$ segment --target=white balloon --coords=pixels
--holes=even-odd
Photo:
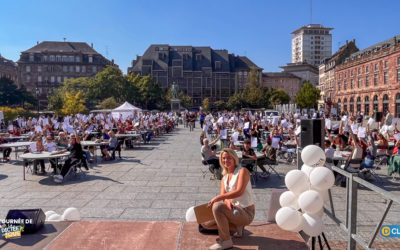
[[[291,207],[297,210],[299,208],[297,200],[297,196],[291,191],[287,191],[281,194],[279,199],[281,207]]]
[[[300,170],[292,170],[287,173],[285,177],[285,181],[286,187],[297,195],[309,189],[309,183],[308,183],[306,174]]]
[[[306,164],[303,164],[301,168],[301,172],[302,170],[306,175],[309,181],[311,171],[314,170],[314,167],[312,167]]]
[[[197,221],[196,216],[194,210],[194,206],[193,206],[189,208],[186,213],[186,221],[189,222],[195,222]]]
[[[290,207],[281,207],[277,212],[275,218],[277,225],[282,229],[290,231],[295,230],[299,227],[302,222],[301,215],[301,213]]]
[[[323,206],[323,200],[319,193],[313,190],[309,190],[304,192],[300,195],[298,199],[298,203],[303,212],[311,214],[314,214],[321,210]]]
[[[64,211],[63,216],[62,214],[64,220],[71,221],[77,221],[81,219],[80,214],[80,213],[77,208],[69,207],[71,208],[68,208]]]
[[[301,217],[301,221],[297,227],[292,230],[289,231],[296,232],[300,232],[302,229],[303,231],[304,219],[302,215]],[[301,213],[299,214],[301,215]]]
[[[53,214],[49,216],[50,217],[45,220],[48,221],[53,221],[57,222],[58,221],[62,221],[63,219],[61,215],[57,214]]]
[[[308,145],[302,150],[301,157],[302,161],[306,164],[312,167],[316,167],[321,166],[325,163],[326,159],[326,157],[324,151],[319,147],[315,145]]]
[[[324,202],[325,204],[325,202],[329,201],[329,195],[328,190],[320,190],[316,189],[313,187],[310,189],[317,191],[320,195]]]
[[[335,179],[333,172],[333,171],[325,167],[317,167],[311,172],[310,177],[310,182],[313,188],[320,190],[326,190],[330,188],[334,185]]]
[[[312,236],[317,236],[319,235],[323,232],[324,226],[323,222],[321,217],[317,215],[313,215],[305,213],[306,214],[303,214],[304,221],[303,222],[303,229],[302,229],[307,235]]]
[[[52,214],[56,214],[56,212],[51,210],[50,211],[46,211],[45,213],[46,217],[46,221]]]

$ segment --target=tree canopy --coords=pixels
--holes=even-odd
[[[5,77],[1,77],[0,80],[0,106],[20,106],[24,107],[25,102],[26,103],[35,104],[37,103],[36,97],[35,99],[29,92],[27,92],[25,88],[18,88],[16,84],[10,79]]]
[[[307,82],[304,82],[300,90],[297,94],[295,98],[296,104],[301,108],[312,108],[316,105],[318,100],[320,97],[320,90],[316,89],[311,83],[306,81]]]

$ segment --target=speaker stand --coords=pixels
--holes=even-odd
[[[319,248],[320,250],[324,249],[322,242],[321,237],[322,236],[323,239],[326,247],[327,247],[328,250],[332,250],[331,249],[327,240],[324,233],[322,231],[321,235],[318,235],[317,237],[312,237],[312,250],[315,250],[316,240],[318,238]]]

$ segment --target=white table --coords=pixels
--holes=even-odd
[[[5,148],[9,147],[12,148],[16,148],[14,149],[15,153],[15,159],[16,161],[18,156],[17,153],[17,148],[22,147],[26,147],[26,148],[30,146],[32,143],[36,143],[34,142],[12,142],[14,143],[10,143],[2,144],[0,146],[1,148]]]
[[[25,160],[29,160],[32,161],[37,160],[56,159],[56,166],[58,165],[57,162],[58,159],[64,157],[66,157],[70,155],[70,152],[67,152],[58,154],[54,154],[51,152],[42,152],[38,153],[27,153],[20,155],[20,159],[21,158]],[[23,178],[25,181],[25,166],[24,164],[22,165],[23,169]]]

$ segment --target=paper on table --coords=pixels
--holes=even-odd
[[[272,148],[276,148],[275,149],[279,148],[279,146],[280,138],[278,138],[274,137],[273,139],[272,137]]]
[[[394,134],[393,137],[397,140],[395,141],[399,141],[400,139],[400,133],[396,133],[398,134]]]
[[[250,122],[246,122],[244,125],[244,129],[249,129],[250,125]]]
[[[252,148],[256,148],[257,146],[257,137],[251,137],[251,146]]]
[[[327,129],[331,129],[331,120],[330,119],[326,119],[325,121],[325,125]]]
[[[227,139],[227,130],[225,129],[221,130],[220,131],[220,138],[223,139]]]
[[[358,132],[357,136],[360,138],[365,138],[366,134],[365,136],[366,132],[366,128],[364,127],[358,127]]]
[[[30,151],[33,152],[37,152],[37,150],[36,143],[34,143],[30,144],[29,148],[30,146]]]

